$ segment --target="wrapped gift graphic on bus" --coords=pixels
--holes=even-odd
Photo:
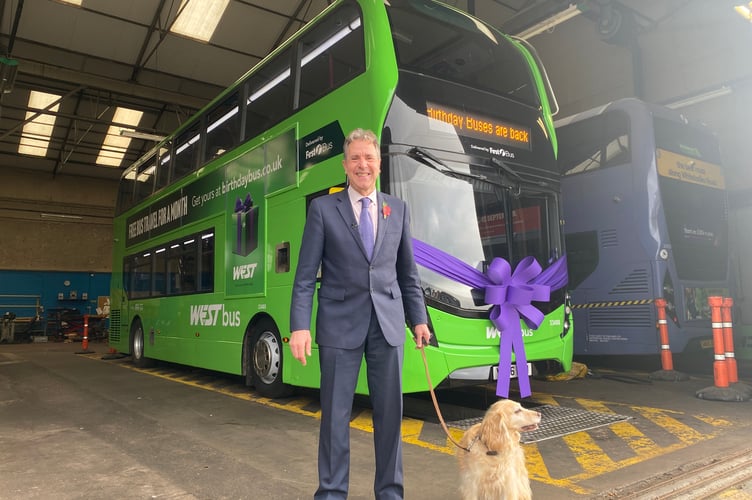
[[[236,201],[233,217],[235,221],[236,231],[236,238],[233,247],[233,253],[242,256],[247,256],[257,248],[258,244],[258,232],[259,210],[259,206],[253,206],[253,200],[249,192],[243,201],[240,197]]]

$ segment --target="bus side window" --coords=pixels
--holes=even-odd
[[[128,256],[123,259],[123,289],[127,297],[131,299],[132,281],[133,256]]]
[[[156,191],[168,185],[170,179],[169,174],[170,161],[169,148],[169,142],[160,147],[158,152],[158,156],[156,168],[155,191]]]
[[[250,140],[291,114],[292,110],[291,53],[289,47],[249,77],[246,83],[247,89],[246,107],[244,121],[244,141]]]
[[[629,163],[631,162],[630,138],[630,123],[628,115],[622,111],[615,111],[606,114],[604,150],[603,155],[603,166],[607,167]]]
[[[240,143],[240,122],[239,93],[236,91],[219,103],[207,113],[207,123],[204,153],[204,163],[208,162],[217,157],[232,149]]]
[[[560,171],[563,175],[570,175],[598,169],[602,166],[602,159],[601,154],[603,145],[604,131],[602,116],[597,116],[564,126],[557,130],[557,135],[559,142],[559,154],[558,159]]]
[[[154,181],[157,163],[156,155],[140,165],[135,173],[135,190],[135,201],[139,202],[150,196],[154,190]]]
[[[154,256],[153,284],[152,287],[152,296],[164,296],[166,293],[165,270],[166,272],[166,248],[162,247],[155,251]]]
[[[181,178],[198,168],[199,164],[199,151],[201,143],[201,125],[198,121],[181,133],[175,141],[172,161],[173,181]]]
[[[298,106],[302,108],[354,78],[365,71],[365,54],[362,24],[357,6],[353,4],[344,4],[340,9],[319,23],[301,39],[301,80]]]
[[[200,262],[199,277],[200,275],[199,291],[204,292],[210,292],[214,291],[214,266],[215,244],[213,230],[212,232],[201,235],[200,256]]]
[[[119,214],[124,212],[130,208],[135,204],[135,200],[134,195],[136,186],[135,173],[135,168],[130,168],[126,174],[122,178],[119,185],[116,213]]]
[[[185,241],[176,243],[171,245],[169,251],[167,268],[168,270],[168,284],[171,295],[195,292],[197,283],[197,247],[196,236],[190,236]]]
[[[130,290],[130,298],[145,298],[150,296],[152,285],[152,253],[148,251],[137,256],[133,256],[131,261],[130,272],[131,285]]]

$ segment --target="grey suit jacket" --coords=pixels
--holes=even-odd
[[[350,349],[359,346],[366,337],[371,311],[374,307],[382,331],[388,343],[395,346],[405,342],[405,318],[412,324],[427,323],[424,301],[413,253],[407,206],[401,199],[377,192],[379,220],[372,259],[368,261],[358,230],[357,224],[346,190],[312,200],[305,226],[293,288],[290,321],[291,330],[310,329],[313,300],[318,269],[321,263],[321,285],[319,290],[315,340],[318,345]],[[384,202],[390,207],[391,213],[385,218],[383,212]]]

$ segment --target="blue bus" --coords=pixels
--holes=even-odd
[[[709,130],[689,122],[676,111],[632,98],[626,98],[557,121],[564,224],[575,332],[575,355],[655,354],[659,352],[655,298],[666,299],[670,347],[673,353],[713,347],[707,296],[729,294],[728,198],[717,139]]]

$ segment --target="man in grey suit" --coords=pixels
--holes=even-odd
[[[403,482],[401,436],[402,404],[402,368],[406,318],[412,326],[417,348],[427,345],[430,339],[425,306],[412,248],[407,206],[400,199],[375,191],[381,161],[378,140],[373,132],[357,128],[345,138],[343,164],[349,185],[348,189],[313,200],[310,205],[303,235],[292,294],[290,347],[293,356],[305,365],[311,350],[310,324],[318,270],[321,265],[321,284],[318,294],[316,333],[321,371],[320,398],[322,408],[318,458],[319,484],[314,499],[339,499],[348,497],[350,454],[349,424],[359,368],[365,354],[368,384],[373,410],[374,439],[376,466],[374,485],[375,497],[380,500],[403,498]]]

